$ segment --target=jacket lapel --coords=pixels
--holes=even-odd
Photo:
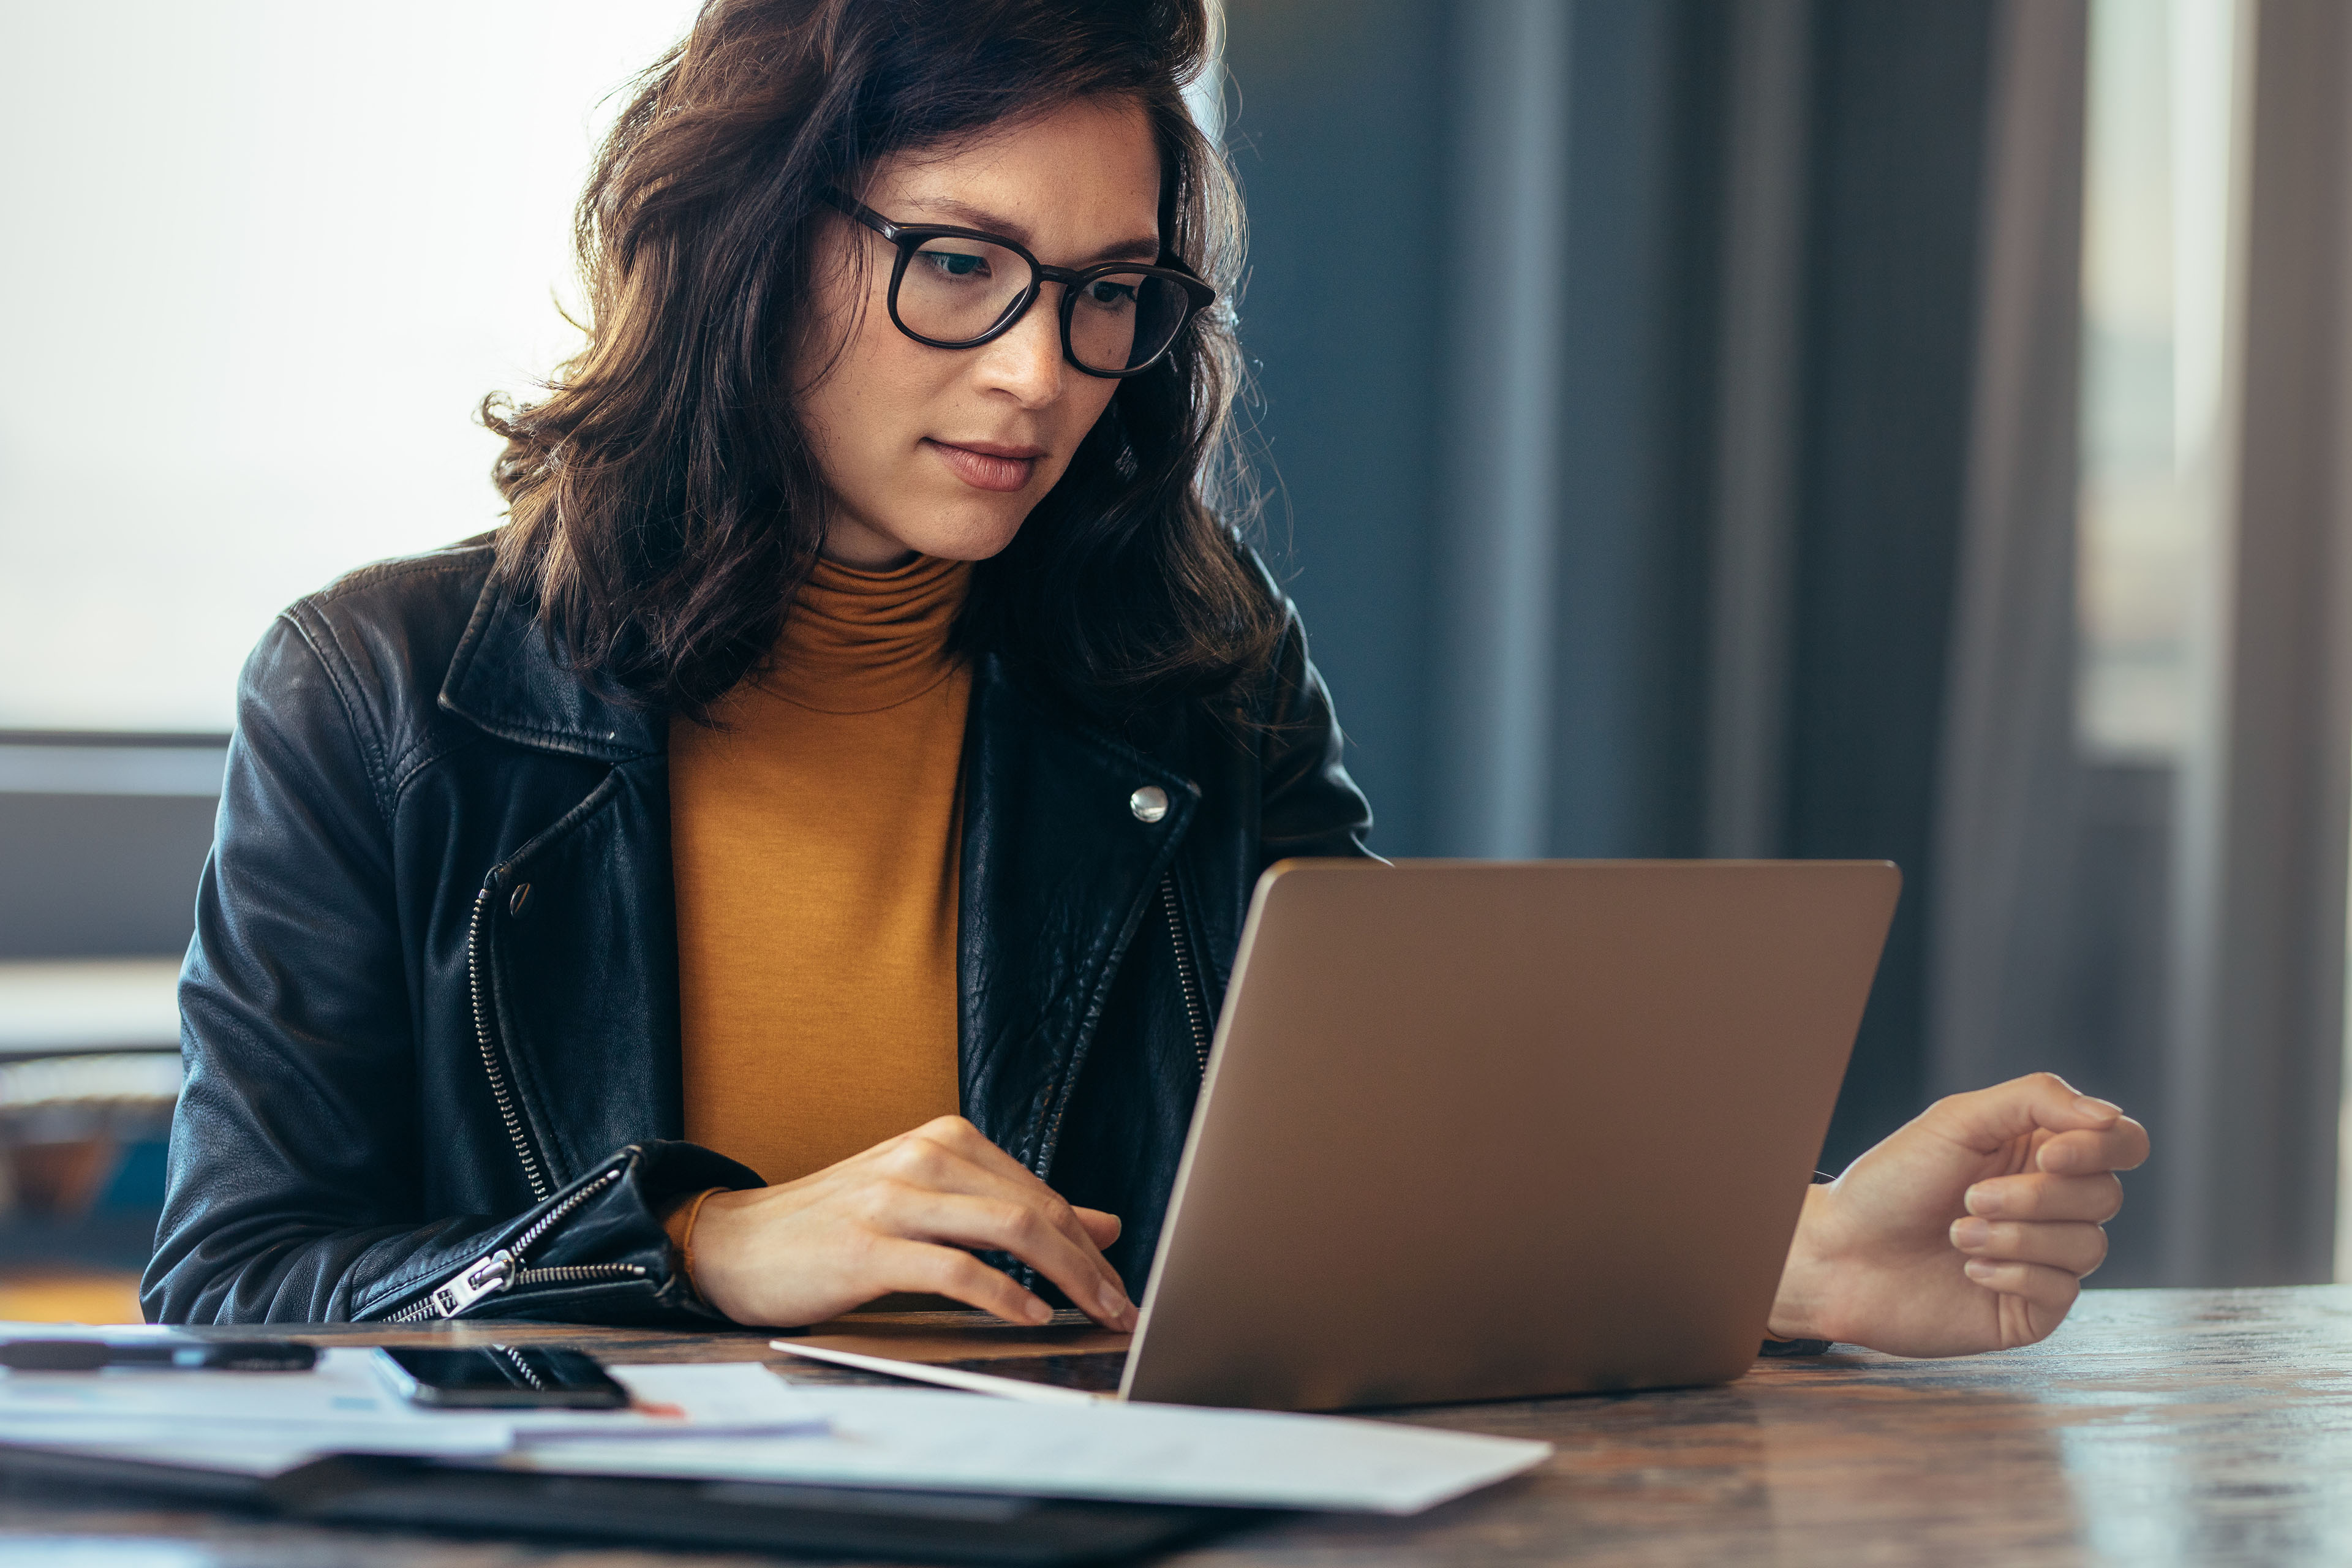
[[[509,847],[492,926],[502,1040],[529,1115],[551,1157],[570,1168],[630,1139],[682,1134],[674,912],[668,837],[666,715],[616,701],[563,666],[528,612],[486,589],[441,689],[440,706],[493,735],[525,748],[615,765],[604,788],[530,845]],[[990,1138],[1034,1170],[1049,1169],[1058,1128],[1118,967],[1199,807],[1192,780],[1039,700],[990,654],[976,660],[965,739],[958,964],[961,1091],[964,1111]],[[598,1028],[565,1002],[596,996],[627,1005]],[[1147,785],[1165,794],[1168,810],[1156,823],[1141,820],[1129,803]],[[508,910],[513,884],[537,879],[519,917]],[[649,1116],[653,1125],[621,1127],[609,1113],[617,1109]],[[580,1061],[573,1052],[592,1039],[608,1047]]]
[[[1106,735],[1067,721],[1019,686],[995,656],[983,656],[975,666],[965,744],[959,946],[960,1054],[963,1113],[994,1142],[1042,1175],[1051,1164],[1059,1126],[1118,963],[1193,817],[1197,804],[1189,780]],[[1147,823],[1129,805],[1135,792],[1149,785],[1166,795],[1166,816]]]
[[[476,938],[494,996],[489,1026],[533,1141],[558,1185],[625,1143],[683,1135],[673,877],[670,865],[666,714],[622,702],[567,668],[532,617],[491,586],[483,592],[440,691],[439,707],[498,738],[537,753],[578,775],[577,796],[524,842],[499,845],[498,866],[478,868],[491,892]],[[610,764],[601,775],[580,763]]]

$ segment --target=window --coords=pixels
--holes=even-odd
[[[10,244],[0,251],[0,287],[12,303],[7,374],[0,378],[0,730],[226,731],[241,658],[280,606],[362,561],[453,541],[493,525],[499,507],[487,473],[497,447],[471,409],[491,389],[528,390],[573,341],[553,297],[570,291],[569,214],[615,90],[684,32],[693,0],[422,0],[392,8],[258,0],[133,0],[114,5],[21,5],[0,11],[0,57],[28,63],[0,99],[0,132],[12,153]]]
[[[2083,273],[2084,341],[2081,441],[2079,742],[2092,761],[2178,764],[2196,740],[2202,644],[2213,634],[2203,615],[2223,520],[2226,346],[2236,22],[2234,0],[2093,0]]]

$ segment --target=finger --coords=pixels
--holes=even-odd
[[[2137,1168],[2147,1158],[2150,1144],[2144,1126],[2128,1117],[2120,1117],[2110,1128],[2071,1131],[2046,1140],[2037,1152],[2035,1163],[2042,1171],[2072,1174],[2084,1174],[2104,1171],[2124,1171]]]
[[[894,1230],[941,1223],[940,1215],[956,1216],[952,1223],[968,1228],[940,1235],[936,1239],[1010,1251],[1048,1272],[1077,1305],[1091,1311],[1098,1302],[1114,1314],[1129,1306],[1120,1277],[1102,1257],[1097,1243],[1074,1209],[1049,1190],[1013,1183],[940,1147],[889,1161],[894,1175],[877,1185],[872,1220]],[[969,1231],[970,1226],[984,1222],[992,1226],[984,1234]],[[1075,1268],[1080,1272],[1076,1281],[1064,1278]]]
[[[2064,1270],[2035,1264],[1972,1259],[1964,1266],[1969,1279],[2000,1296],[2001,1341],[2006,1347],[2032,1343],[2045,1337],[2060,1324],[2079,1296],[2081,1288],[2077,1278]]]
[[[1053,1314],[1046,1303],[1003,1273],[955,1248],[888,1236],[875,1243],[876,1282],[887,1290],[947,1296],[1015,1323],[1044,1324]]]
[[[1075,1244],[1092,1250],[1098,1247],[1090,1229],[1064,1198],[1017,1165],[1008,1173],[993,1161],[941,1141],[913,1136],[886,1153],[880,1163],[890,1177],[922,1188],[1037,1207]]]
[[[1086,1211],[1109,1222],[1109,1237],[1097,1239],[1097,1225],[1079,1219],[1078,1211],[1034,1173],[1015,1160],[961,1116],[940,1118],[917,1130],[917,1135],[980,1173],[983,1180],[976,1185],[978,1194],[996,1191],[991,1182],[1002,1183],[1041,1202],[1071,1240],[1098,1249],[1115,1240],[1120,1225],[1117,1218],[1098,1211]],[[1105,1265],[1106,1275],[1116,1281],[1118,1276]]]
[[[2119,1213],[2123,1199],[2122,1183],[2112,1173],[2075,1177],[2031,1173],[1986,1179],[1971,1185],[1963,1196],[1968,1214],[1983,1218],[2104,1223]]]
[[[1008,1252],[1050,1278],[1074,1303],[1105,1326],[1122,1330],[1133,1327],[1134,1312],[1115,1276],[1107,1283],[1101,1276],[1099,1253],[1074,1244],[1035,1205],[897,1185],[880,1189],[882,1198],[869,1222],[895,1236]]]
[[[2021,1262],[2057,1268],[2079,1278],[2091,1274],[2102,1264],[2108,1250],[2106,1235],[2097,1225],[2083,1223],[2036,1224],[1967,1217],[1954,1223],[1949,1231],[1953,1246],[1972,1258],[1995,1262]]]
[[[1106,1249],[1115,1243],[1123,1229],[1122,1222],[1118,1215],[1103,1211],[1073,1205],[1072,1211],[1097,1247]]]
[[[2039,1129],[2054,1132],[2108,1129],[2123,1119],[2120,1109],[2106,1101],[2080,1094],[2055,1074],[2036,1073],[1981,1090],[1949,1096],[1930,1107],[1920,1121],[1968,1148],[1989,1153]]]
[[[942,1118],[874,1151],[880,1167],[894,1179],[911,1186],[1037,1209],[1071,1245],[1090,1258],[1097,1280],[1085,1296],[1073,1295],[1072,1300],[1085,1303],[1108,1287],[1126,1304],[1123,1281],[1099,1252],[1108,1241],[1100,1240],[1066,1201],[959,1118]]]

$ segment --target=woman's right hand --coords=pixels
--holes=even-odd
[[[1029,1263],[1105,1328],[1131,1330],[1137,1316],[1119,1278],[1101,1254],[1119,1234],[1120,1220],[1108,1213],[1072,1206],[961,1117],[942,1117],[793,1183],[754,1190],[716,1193],[705,1200],[692,1229],[693,1282],[706,1300],[739,1323],[789,1327],[824,1321],[891,1292],[922,1292],[948,1296],[1015,1322],[1043,1324],[1052,1311],[1043,1300],[963,1248],[999,1249]]]

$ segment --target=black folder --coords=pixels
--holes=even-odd
[[[11,1492],[53,1504],[130,1493],[322,1523],[482,1536],[568,1537],[678,1547],[983,1564],[1076,1564],[1132,1558],[1265,1516],[1262,1510],[756,1482],[539,1474],[405,1458],[331,1455],[268,1478],[47,1449],[0,1447],[0,1476]]]

